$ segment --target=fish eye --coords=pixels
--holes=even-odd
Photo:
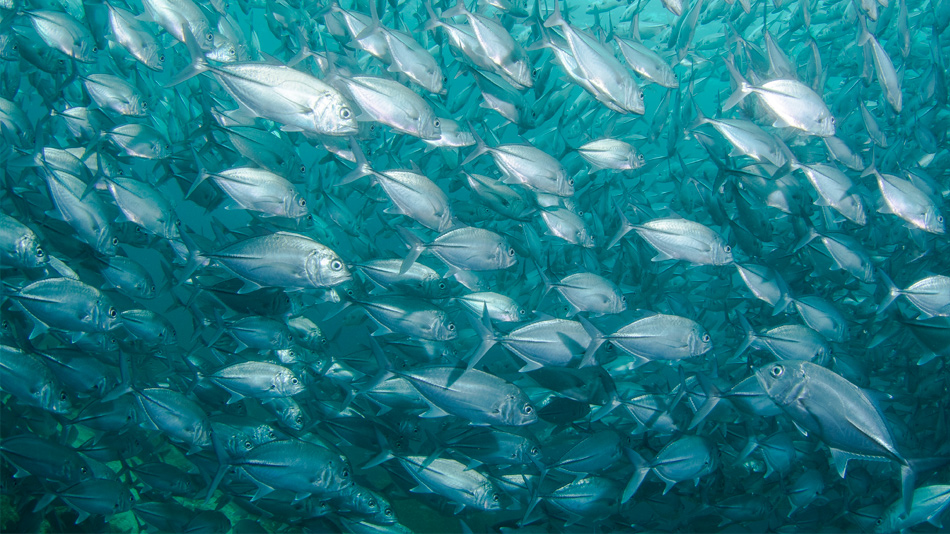
[[[514,249],[515,248],[509,248],[508,252],[509,256],[514,257],[516,253]]]
[[[301,207],[305,207],[307,204],[306,200],[302,198],[300,199],[299,199],[298,203]]]
[[[335,271],[339,271],[341,270],[343,266],[342,262],[338,260],[334,260],[330,265],[331,269]]]
[[[526,404],[523,408],[523,412],[528,415],[532,414],[533,412],[533,408],[530,404]]]
[[[144,110],[148,108],[148,106],[147,102],[142,102],[141,104]]]
[[[297,415],[294,420],[296,424],[302,424],[303,422],[303,420],[302,415]]]
[[[94,53],[98,52],[98,48],[97,46],[93,46],[92,51]]]
[[[115,308],[114,307],[110,307],[108,311],[108,315],[112,318],[114,318],[117,316],[117,312]]]
[[[88,470],[85,466],[81,466],[79,469],[82,474],[88,474]]]
[[[349,119],[351,117],[351,113],[349,109],[345,107],[340,110],[340,117],[345,120]]]
[[[245,448],[249,450],[253,447],[253,443],[249,440],[246,440],[244,443]]]
[[[118,245],[119,243],[119,241],[117,237],[114,237],[112,240],[112,244],[114,245]]]
[[[731,250],[731,246],[727,245],[724,247],[724,251],[727,253],[730,253],[732,249]]]
[[[519,315],[523,315],[522,316],[526,314],[526,310],[522,308],[518,310]]]
[[[161,55],[160,55],[158,59],[160,63],[165,61],[165,55],[163,54]]]
[[[306,170],[306,166],[305,165],[301,165],[300,168],[300,173],[304,174]]]
[[[63,391],[60,396],[60,400],[62,401],[66,401],[68,397],[66,392],[64,391]]]
[[[454,331],[456,328],[454,324],[455,323],[450,323],[447,325],[447,329],[450,331]]]
[[[778,378],[782,376],[784,372],[784,367],[780,365],[775,365],[770,369],[770,373],[774,378]]]
[[[532,455],[536,455],[540,453],[539,447],[535,446],[531,448],[529,452]]]
[[[446,289],[446,285],[444,282],[440,282],[438,285],[438,287],[441,291],[442,290]]]
[[[297,378],[293,378],[292,377],[291,382],[293,385],[297,385],[298,383],[299,382]]]
[[[574,180],[569,178],[568,183],[570,186],[574,186]]]
[[[499,495],[496,493],[492,495],[492,501],[494,502],[498,502],[499,500]]]
[[[831,118],[830,116],[831,124],[835,125],[836,121],[835,117],[832,116]]]
[[[936,219],[938,223],[941,223],[941,225],[944,221],[944,217],[940,215],[938,215]]]
[[[709,334],[707,333],[703,335],[702,340],[703,342],[708,343],[710,340],[711,339]]]
[[[39,248],[39,246],[36,250],[36,256],[41,257],[42,257],[46,254],[45,253],[42,248]]]
[[[441,127],[441,123],[439,119],[435,119],[433,122],[433,126],[437,128]]]
[[[206,35],[206,39],[213,42],[214,36],[212,32],[210,32]]]
[[[638,153],[637,158],[640,162],[643,162],[645,159],[643,155]]]
[[[350,477],[349,476],[349,470],[348,468],[344,468],[341,473],[344,478]]]
[[[392,509],[388,507],[384,510],[384,515],[389,516],[391,516],[393,513]]]
[[[638,98],[641,99],[642,99],[644,95],[642,91],[639,91],[638,94]]]

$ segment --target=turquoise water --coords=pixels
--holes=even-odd
[[[616,2],[516,3],[377,3],[131,1],[125,2],[0,2],[0,152],[3,156],[2,278],[1,531],[490,532],[744,532],[939,531],[948,501],[947,435],[950,257],[943,216],[948,209],[947,1]]]

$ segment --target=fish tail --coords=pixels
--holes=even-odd
[[[410,250],[404,259],[400,269],[400,274],[403,274],[409,270],[424,250],[426,245],[414,234],[410,231],[402,227],[396,227],[396,230],[404,241],[410,246]]]
[[[722,393],[706,376],[700,373],[697,378],[705,395],[706,399],[700,407],[695,413],[688,427],[689,431],[700,425],[705,418],[712,412],[722,399]],[[685,379],[681,385],[682,392],[686,390]]]
[[[738,313],[737,316],[744,332],[744,339],[734,354],[732,359],[737,359],[752,345],[756,338],[756,333],[748,321],[742,313]]]
[[[650,470],[650,466],[643,457],[633,450],[628,448],[624,451],[635,468],[634,472],[624,489],[621,499],[622,504],[630,500],[634,495],[646,477]]]
[[[471,13],[466,7],[463,0],[457,0],[455,5],[451,8],[443,12],[442,15],[443,18],[449,18],[459,16],[465,16]]]
[[[354,40],[359,41],[377,32],[381,31],[381,24],[376,4],[376,0],[370,0],[369,3],[370,7],[371,23],[357,35],[356,35]]]
[[[483,307],[483,311],[480,318],[476,319],[470,317],[471,322],[481,339],[481,343],[473,354],[468,358],[467,369],[472,369],[497,342],[497,338],[492,329],[486,303]]]
[[[577,316],[587,333],[592,338],[586,350],[582,361],[578,367],[585,367],[597,365],[596,355],[597,351],[607,338],[601,331],[586,318],[582,316]]]
[[[186,81],[202,73],[207,71],[211,68],[204,53],[201,49],[194,36],[188,28],[184,28],[185,43],[192,57],[192,63],[169,81],[165,86],[165,88],[173,87]]]
[[[882,270],[878,270],[887,288],[887,293],[882,302],[877,306],[877,314],[883,313],[897,298],[901,294],[901,290],[897,287],[887,274]]]
[[[197,178],[192,183],[184,198],[187,199],[190,197],[200,184],[204,182],[210,175],[207,171],[196,151],[192,148],[194,155],[194,160],[198,168]]]
[[[555,1],[555,6],[554,11],[543,23],[543,27],[549,28],[555,26],[559,26],[567,24],[565,20],[562,16],[559,5],[559,1]]]
[[[740,102],[751,93],[751,86],[743,76],[739,72],[734,63],[732,55],[725,60],[726,66],[737,86],[736,90],[725,102],[722,107],[723,111],[729,110]]]
[[[636,227],[632,224],[627,216],[623,212],[619,204],[615,200],[615,208],[620,219],[620,226],[611,239],[606,248],[609,249],[618,243],[624,236]]]
[[[687,130],[691,131],[708,122],[708,118],[704,115],[701,109],[697,103],[693,99],[693,105],[696,113],[696,117],[692,123],[687,127]]]
[[[442,26],[443,22],[439,18],[439,17],[435,12],[432,5],[430,0],[425,0],[424,4],[428,17],[424,24],[424,29],[427,31],[431,31],[438,27]]]
[[[373,175],[375,172],[370,165],[367,160],[364,153],[354,137],[350,137],[350,146],[356,160],[356,166],[354,170],[344,176],[341,180],[340,185],[345,185],[365,176]]]
[[[461,164],[463,166],[469,163],[480,156],[488,152],[489,148],[482,138],[477,133],[473,125],[469,124],[469,127],[476,141],[476,149],[466,157]]]

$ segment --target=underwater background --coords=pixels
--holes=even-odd
[[[128,0],[0,0],[0,278],[0,476],[0,532],[941,532],[950,500],[950,250],[944,218],[950,196],[947,65],[950,0],[726,0],[460,1]]]

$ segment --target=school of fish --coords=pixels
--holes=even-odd
[[[950,246],[945,218],[950,211],[949,0],[420,0],[0,0],[0,313],[0,532],[848,532],[940,532],[950,501]]]

